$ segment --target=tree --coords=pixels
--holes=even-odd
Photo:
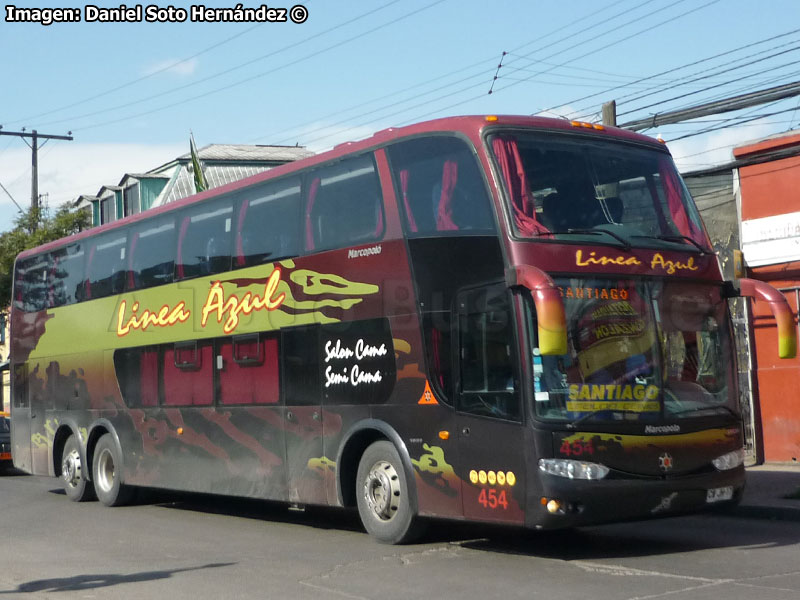
[[[23,251],[74,234],[91,226],[91,217],[87,212],[82,210],[74,211],[64,204],[52,217],[43,215],[40,209],[30,209],[22,213],[15,221],[15,227],[11,230],[0,234],[0,307],[8,307],[11,302],[13,279],[13,267],[16,256]]]

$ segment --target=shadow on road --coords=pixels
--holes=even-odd
[[[793,546],[800,537],[800,522],[760,521],[710,514],[611,525],[559,531],[503,530],[484,530],[482,538],[469,540],[459,543],[462,547],[489,552],[526,555],[564,560],[577,560],[655,556],[734,547],[770,547]]]
[[[333,529],[345,531],[364,531],[355,510],[332,507],[313,506],[297,510],[291,508],[286,503],[242,498],[216,496],[203,494],[189,494],[151,490],[141,490],[136,503],[154,504],[166,508],[232,516],[243,518],[274,522],[289,523],[322,529]]]
[[[478,551],[524,555],[565,560],[577,560],[665,555],[734,546],[755,547],[778,547],[795,544],[800,537],[800,522],[746,519],[723,513],[688,516],[555,531],[537,531],[505,526],[431,520],[419,544],[452,544]],[[323,530],[364,533],[364,543],[375,543],[365,534],[356,510],[331,507],[310,507],[304,510],[291,510],[286,503],[251,499],[145,489],[139,489],[134,504],[146,504],[165,509],[186,511],[289,524]],[[64,493],[59,489],[52,489],[51,493]]]
[[[77,591],[111,587],[122,584],[167,579],[177,573],[230,566],[236,563],[217,563],[188,568],[136,573],[127,575],[111,574],[89,574],[63,578],[53,578],[33,581],[21,584],[15,590],[0,590],[0,595],[25,593]]]

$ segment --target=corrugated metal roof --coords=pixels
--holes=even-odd
[[[253,145],[219,144],[211,144],[197,150],[201,160],[242,161],[294,161],[311,156],[315,154],[303,147],[287,146]],[[177,159],[179,160],[190,160],[191,156],[188,152]]]
[[[215,188],[266,171],[269,167],[261,166],[223,165],[210,165],[204,167],[204,173],[210,188]],[[186,166],[182,165],[176,180],[165,197],[158,200],[157,205],[161,205],[179,200],[195,193],[193,172],[189,170]]]

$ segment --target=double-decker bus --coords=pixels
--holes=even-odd
[[[137,486],[262,498],[295,504],[357,507],[366,530],[384,543],[409,541],[427,517],[483,521],[539,528],[556,528],[693,511],[738,501],[744,486],[743,435],[728,298],[754,296],[774,309],[782,357],[795,355],[794,320],[781,293],[753,280],[725,281],[699,216],[665,146],[639,134],[579,122],[508,116],[473,116],[441,119],[377,133],[370,138],[25,252],[16,260],[12,314],[12,441],[15,466],[31,473],[59,477],[72,501],[97,498],[109,507],[127,502]]]

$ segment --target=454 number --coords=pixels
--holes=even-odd
[[[478,502],[485,508],[496,509],[501,508],[505,511],[508,507],[508,502],[506,494],[506,490],[489,489],[483,488],[478,498]]]
[[[568,441],[564,440],[559,450],[562,455],[569,456],[575,456],[590,455],[594,454],[594,446],[592,440],[586,441],[575,441],[570,444]]]

